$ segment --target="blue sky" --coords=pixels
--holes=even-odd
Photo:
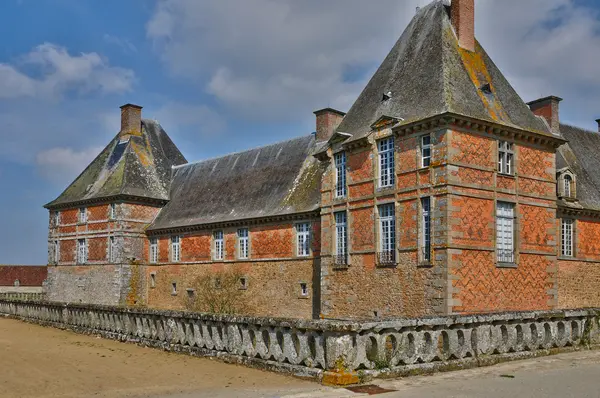
[[[427,0],[326,0],[127,0],[7,0],[0,2],[0,129],[2,140],[0,147],[0,214],[5,226],[0,231],[0,263],[43,264],[46,260],[47,212],[41,205],[55,198],[112,138],[119,129],[119,105],[130,102],[144,106],[143,117],[157,119],[189,160],[198,160],[306,134],[314,131],[314,110],[329,106],[347,110],[414,14],[416,7],[426,4]],[[600,4],[590,0],[478,0],[476,35],[525,101],[552,94],[563,97],[561,120],[595,130],[600,111]]]

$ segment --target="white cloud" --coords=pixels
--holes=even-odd
[[[234,115],[248,118],[296,120],[304,118],[311,110],[327,105],[346,109],[360,92],[373,70],[383,59],[414,14],[416,6],[427,4],[429,0],[417,1],[380,0],[367,2],[359,0],[300,1],[288,0],[211,0],[161,0],[147,26],[147,36],[153,40],[157,50],[171,73],[197,83],[233,111]],[[477,37],[526,101],[548,94],[564,96],[563,119],[588,121],[594,111],[600,117],[600,74],[596,72],[600,59],[600,19],[598,13],[570,0],[520,0],[490,1],[478,0],[477,5]],[[347,69],[369,70],[366,76],[350,83],[344,78]]]
[[[108,61],[95,52],[78,54],[73,56],[63,47],[48,43],[44,43],[20,58],[16,64],[0,63],[0,99],[27,97],[42,99],[56,99],[68,92],[83,94],[98,91],[102,93],[121,93],[130,91],[135,80],[134,72],[128,69],[110,66]]]
[[[104,34],[103,39],[106,43],[114,45],[121,48],[125,53],[137,53],[138,51],[136,46],[128,39],[122,38],[108,34]]]
[[[36,156],[36,163],[40,171],[44,177],[58,184],[66,185],[71,181],[88,166],[91,161],[98,155],[103,148],[101,147],[93,147],[81,150],[76,150],[69,147],[55,147],[39,152]]]

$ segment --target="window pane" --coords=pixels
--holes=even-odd
[[[394,175],[394,138],[389,138],[378,141],[379,168],[380,176],[379,183],[380,187],[384,187],[393,186],[395,180]]]
[[[336,197],[342,197],[346,196],[346,156],[345,152],[341,152],[334,155],[336,171]]]

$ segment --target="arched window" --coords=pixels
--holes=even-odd
[[[564,185],[564,196],[567,197],[572,197],[573,187],[572,188],[573,181],[571,176],[567,174],[563,177]]]

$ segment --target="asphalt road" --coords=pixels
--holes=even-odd
[[[291,397],[296,398],[328,397],[336,398],[368,396],[342,388],[333,388],[277,374],[223,363],[208,359],[168,353],[157,350],[30,324],[10,319],[0,319],[0,398],[17,397],[22,398],[91,397],[119,398],[123,397],[178,398],[219,397]],[[419,397],[437,398],[458,397],[464,398],[477,397],[493,398],[508,397],[566,397],[600,397],[600,350],[573,353],[522,361],[512,362],[485,368],[392,380],[374,381],[375,386],[392,391],[375,396],[408,398]]]

